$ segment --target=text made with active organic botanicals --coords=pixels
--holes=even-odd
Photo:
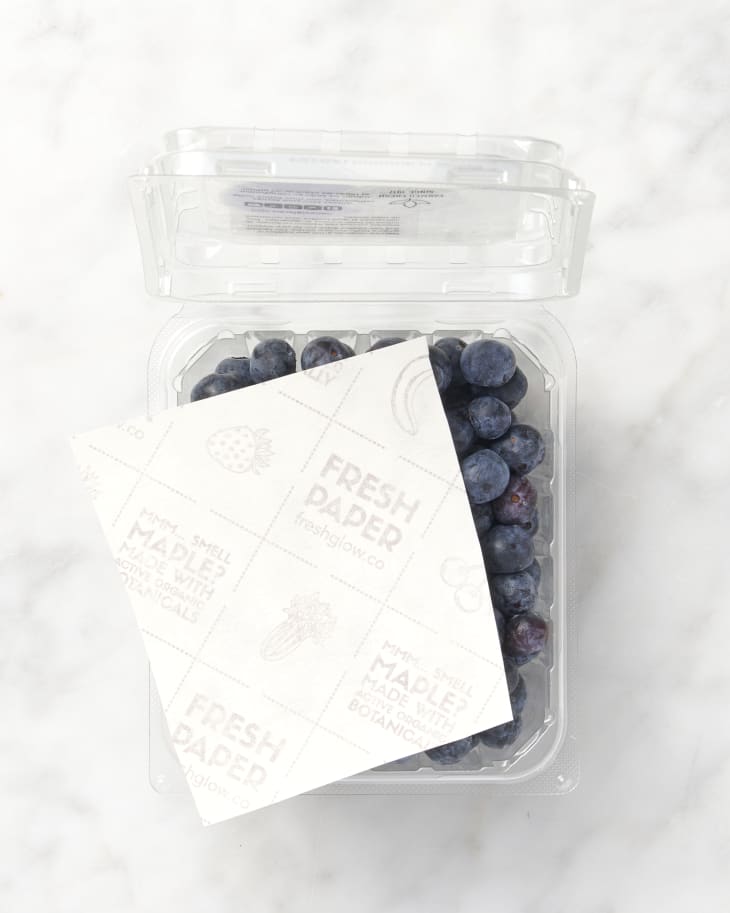
[[[473,689],[471,683],[439,667],[430,668],[421,658],[396,643],[385,641],[371,661],[357,691],[348,702],[348,710],[382,730],[400,737],[417,751],[436,743],[448,741],[453,734],[461,712],[468,708],[473,697]]]
[[[266,783],[273,765],[280,761],[286,745],[286,738],[199,692],[192,697],[182,718],[172,729],[171,738],[182,764],[187,764],[186,777],[193,787],[214,792],[245,808],[249,803],[240,795],[242,789],[245,793],[257,792]]]
[[[128,590],[159,606],[162,610],[176,614],[180,619],[193,624],[197,622],[202,612],[215,595],[217,586],[227,573],[231,562],[230,553],[218,544],[198,535],[187,535],[181,524],[146,508],[142,508],[137,517],[132,521],[116,555],[117,567]]]
[[[333,451],[322,463],[317,478],[307,489],[302,508],[295,517],[296,526],[310,535],[317,536],[331,548],[365,562],[375,569],[382,569],[388,556],[394,553],[403,539],[405,528],[414,522],[421,506],[419,499]]]

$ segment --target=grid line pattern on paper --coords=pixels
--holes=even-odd
[[[485,711],[495,693],[501,677],[498,673],[495,677],[494,683],[480,709],[479,714],[480,719]]]
[[[112,523],[112,527],[116,527],[116,525],[140,484],[144,475],[154,460],[168,436],[173,426],[174,422],[170,420],[153,449],[142,470],[138,472],[137,477],[124,501],[120,507]]]
[[[209,628],[200,645],[197,651],[191,659],[187,669],[174,691],[165,708],[166,712],[168,712],[190,673],[198,661],[203,650],[224,612],[226,608],[224,603],[221,607],[216,617]]]
[[[210,510],[212,514],[230,523],[238,528],[261,541],[265,538],[265,534],[263,535],[253,530],[236,520],[212,508]],[[279,550],[305,564],[315,569],[319,566],[315,563],[284,546],[270,540],[266,538],[266,542],[271,546]]]
[[[407,457],[399,454],[398,459],[428,475],[432,478],[447,485],[449,489],[455,489],[463,492],[464,488],[463,484],[458,486],[457,481],[461,476],[460,471],[450,480],[438,474]]]
[[[356,659],[378,620],[384,611],[389,608],[388,603],[393,593],[404,575],[414,556],[414,553],[410,553],[390,587],[384,598],[380,599],[358,590],[358,591],[380,605],[360,642],[352,655],[352,659]],[[320,726],[321,721],[350,671],[349,666],[343,672],[326,701],[312,727],[302,743],[296,755],[293,759],[287,771],[285,776],[289,775],[300,759],[315,732]],[[280,792],[278,789],[273,795],[273,799],[276,799]],[[331,574],[334,579],[340,579]]]
[[[464,491],[452,481],[445,490],[431,517],[425,527],[422,533],[422,537],[426,536],[444,505],[449,494],[453,491]],[[459,470],[455,478],[461,475],[460,470]]]
[[[388,449],[385,445],[344,422],[340,419],[335,418],[336,413],[331,416],[311,405],[283,391],[278,391],[280,395],[322,417],[329,419],[331,423],[367,441],[382,450]]]
[[[395,607],[388,602],[385,607],[391,611],[434,634],[440,634],[439,630],[430,626],[424,622]],[[377,597],[365,591],[343,578],[335,574],[329,575],[339,583],[370,600],[380,604],[381,600]]]
[[[492,660],[473,650],[469,647],[452,638],[450,639],[450,643],[467,652],[471,655],[483,662],[491,665],[498,669],[502,668]]]
[[[335,421],[337,416],[353,389],[362,374],[364,369],[361,367],[352,379],[334,410],[327,420],[318,438],[302,466],[300,471],[304,471],[308,466],[327,432]]]
[[[281,502],[263,534],[259,538],[258,542],[233,588],[233,592],[237,592],[244,578],[264,544],[268,543],[267,537],[285,506],[295,487],[292,484]]]
[[[191,496],[181,491],[168,483],[149,474],[146,469],[140,469],[136,466],[101,448],[96,445],[90,443],[85,445],[91,450],[129,469],[138,474],[139,478],[135,484],[135,489],[143,478],[169,490],[193,504],[197,503],[197,500]],[[148,461],[147,466],[148,468],[150,460]]]
[[[189,658],[195,658],[195,654],[180,647],[146,628],[140,628],[142,633],[164,644]],[[218,673],[224,677],[233,681],[243,687],[247,689],[251,687],[249,684],[228,673],[214,665],[202,659],[198,659],[198,663]]]
[[[365,753],[368,753],[368,749],[353,741],[340,733],[314,721],[311,717],[296,710],[265,692],[260,692],[261,696],[266,700],[276,705],[285,710],[289,713],[311,724],[346,743],[351,746]]]
[[[430,633],[438,635],[440,631],[417,618],[389,604],[387,607],[389,611],[393,612],[404,618],[414,624],[430,632]]]
[[[270,544],[267,537],[279,517],[296,486],[292,485],[284,497],[263,534],[259,538],[259,540],[247,563],[233,588],[233,593],[237,592],[245,576],[265,543]],[[200,659],[202,652],[218,624],[226,608],[224,604],[207,632],[181,680],[176,688],[165,709],[168,712],[190,673]],[[333,420],[346,401],[364,369],[360,368],[352,379],[325,425],[324,429],[313,446],[302,468],[304,470],[313,457],[331,424]]]
[[[414,552],[411,552],[404,563],[388,591],[385,597],[381,602],[380,608],[372,620],[353,656],[353,659],[358,656],[369,636],[383,612],[388,606],[389,601],[393,593],[402,579],[414,556]]]

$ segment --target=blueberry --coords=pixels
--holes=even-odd
[[[293,348],[284,339],[272,338],[258,343],[254,348],[250,360],[251,379],[256,383],[264,382],[294,373],[296,369],[296,355]]]
[[[523,712],[527,697],[527,691],[525,682],[523,677],[518,672],[518,681],[514,689],[510,690],[510,699],[513,717],[518,718]]]
[[[543,461],[545,454],[545,446],[542,437],[538,431],[530,425],[517,423],[513,425],[503,437],[490,444],[491,449],[502,457],[512,471],[521,475],[525,475],[531,472]]]
[[[503,656],[504,667],[507,686],[510,694],[519,686],[519,683],[522,679],[517,666],[510,657]]]
[[[529,534],[518,526],[498,524],[492,527],[482,540],[482,549],[487,571],[493,574],[506,574],[524,570],[531,564],[534,558],[534,550],[533,541]]]
[[[349,345],[332,336],[322,336],[308,342],[301,354],[300,361],[302,370],[305,370],[334,362],[354,356],[355,352]]]
[[[475,440],[475,434],[472,426],[468,419],[457,411],[449,411],[446,415],[457,455],[462,456],[471,448]]]
[[[478,734],[478,737],[484,745],[490,748],[501,749],[513,744],[517,738],[522,728],[522,722],[519,716],[516,719],[491,728]]]
[[[459,385],[463,384],[464,380],[460,365],[461,354],[466,346],[466,342],[456,337],[446,337],[438,340],[435,344],[435,347],[444,352],[448,356],[452,371],[452,384]]]
[[[514,375],[516,368],[516,362],[514,354],[508,346],[496,340],[477,340],[467,345],[461,355],[460,364],[463,375],[466,382],[485,387],[496,387],[505,384]]]
[[[446,410],[463,411],[466,415],[466,410],[473,397],[468,385],[457,385],[453,384],[442,394],[442,402]]]
[[[222,394],[239,388],[240,386],[236,378],[229,374],[211,374],[204,377],[193,386],[189,400],[193,402]]]
[[[500,438],[509,429],[511,422],[511,412],[508,406],[495,397],[489,396],[483,396],[472,400],[468,407],[469,418],[478,437],[483,439],[490,440]]]
[[[244,356],[233,356],[224,359],[216,366],[215,373],[218,374],[233,376],[238,382],[239,388],[247,387],[253,383],[250,373],[250,361],[248,357]]]
[[[491,505],[488,501],[481,504],[471,505],[472,514],[478,536],[483,536],[490,529],[493,524],[493,514]]]
[[[513,410],[522,400],[526,394],[528,387],[528,382],[526,377],[519,367],[517,367],[511,379],[501,386],[482,388],[484,394],[493,396],[499,399]]]
[[[370,348],[366,351],[374,351],[404,342],[406,340],[401,337],[387,337],[378,340],[370,346]]]
[[[430,759],[435,762],[444,765],[450,765],[455,764],[462,760],[472,749],[476,743],[476,737],[471,735],[464,738],[430,749],[425,752]]]
[[[518,524],[522,528],[526,530],[531,536],[535,536],[539,529],[539,512],[536,507],[529,519]]]
[[[433,346],[429,346],[429,356],[437,387],[440,393],[444,393],[452,381],[452,371],[450,362],[448,356],[440,349]]]
[[[537,596],[537,584],[527,570],[504,574],[490,574],[489,583],[493,605],[507,616],[528,612],[534,607]]]
[[[472,504],[480,504],[496,499],[505,489],[509,481],[509,469],[499,456],[488,449],[483,449],[475,452],[465,458],[460,465],[466,490]]]
[[[541,579],[541,567],[536,558],[525,570],[533,579],[538,587],[540,583]]]
[[[531,613],[513,616],[507,620],[503,648],[505,653],[514,659],[517,665],[521,665],[538,655],[544,649],[547,639],[548,625],[545,619],[538,615]]]
[[[528,523],[532,518],[537,502],[537,492],[529,479],[524,476],[512,474],[504,492],[493,503],[494,516],[496,521],[503,524],[521,524]]]

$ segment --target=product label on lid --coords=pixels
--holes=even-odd
[[[371,186],[336,184],[320,184],[256,182],[235,185],[224,193],[223,200],[228,210],[231,229],[262,235],[359,236],[365,235],[398,236],[407,233],[418,234],[422,211],[445,199],[447,191],[433,187]]]

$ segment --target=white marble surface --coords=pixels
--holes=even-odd
[[[122,913],[272,911],[580,913],[726,908],[730,902],[730,752],[728,654],[730,646],[730,564],[725,543],[730,512],[730,318],[728,314],[730,165],[730,9],[727,2],[500,3],[321,0],[267,4],[210,1],[203,4],[6,0],[0,31],[0,95],[4,120],[0,277],[5,445],[2,449],[0,669],[0,909],[9,913]],[[560,139],[599,196],[583,294],[562,309],[580,361],[579,526],[581,785],[566,798],[300,799],[215,828],[201,829],[189,801],[158,796],[146,785],[146,669],[137,633],[72,467],[64,434],[143,410],[145,361],[151,339],[171,309],[146,302],[124,181],[128,150],[155,139],[167,127],[203,123],[528,133]]]

